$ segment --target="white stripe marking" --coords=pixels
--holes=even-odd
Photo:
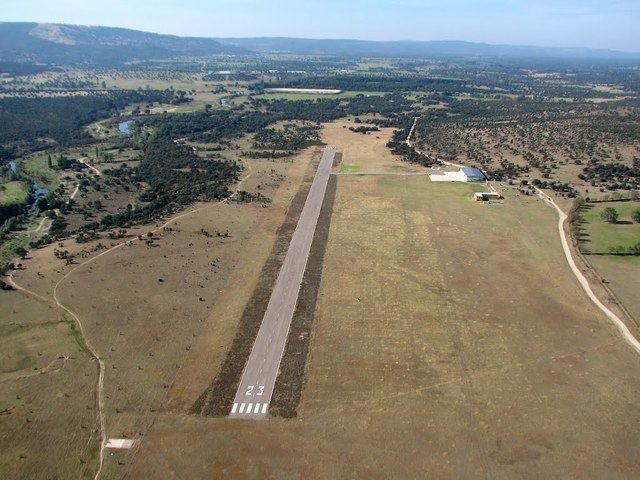
[[[255,406],[253,414],[254,413],[259,413],[261,403],[260,405],[260,403],[256,403]]]
[[[247,405],[246,412],[247,413],[251,413],[252,408],[253,404],[254,403],[250,403]]]
[[[232,414],[236,413],[236,412],[238,405],[237,403],[234,403],[231,411]]]
[[[262,414],[265,414],[267,410],[268,407],[268,403],[264,403],[262,407]]]
[[[241,403],[240,406],[239,413],[243,413],[244,412],[245,404],[246,403]]]

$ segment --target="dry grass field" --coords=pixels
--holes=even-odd
[[[339,176],[303,390],[297,418],[292,420],[238,421],[160,413],[129,464],[124,469],[126,478],[306,478],[452,478],[637,478],[640,474],[637,445],[640,440],[638,358],[583,293],[566,264],[557,235],[556,214],[537,199],[506,191],[503,204],[483,205],[470,201],[474,186],[462,184],[431,184],[425,176]],[[393,173],[399,166],[383,147],[385,140],[353,134],[334,124],[325,129],[325,142],[345,149],[344,162]],[[228,284],[214,308],[232,324],[239,315],[241,301],[230,302]],[[215,374],[218,356],[212,355],[209,372]],[[365,147],[373,157],[367,161]]]
[[[11,441],[11,448],[3,448],[0,463],[1,478],[64,478],[93,477],[99,441],[94,405],[97,368],[77,342],[78,337],[57,308],[50,307],[55,284],[64,278],[57,288],[59,300],[73,310],[82,321],[88,339],[105,363],[105,409],[107,437],[143,439],[160,412],[174,412],[180,419],[211,380],[234,335],[237,318],[253,288],[292,198],[306,176],[314,150],[310,149],[291,159],[248,160],[242,189],[251,192],[259,191],[273,200],[266,209],[259,203],[223,203],[194,205],[191,212],[155,235],[151,246],[142,241],[123,246],[86,264],[82,263],[123,240],[76,244],[72,239],[34,252],[15,275],[16,283],[40,295],[44,300],[18,292],[0,292],[2,360],[0,364],[0,401],[2,420],[0,435],[4,446]],[[102,478],[120,478],[134,451],[108,451]],[[65,249],[75,256],[74,266],[53,257],[54,249]],[[158,224],[128,230],[131,238],[158,229]],[[46,374],[32,375],[36,368],[46,370]],[[59,450],[43,447],[60,443]]]
[[[608,285],[623,304],[636,323],[640,325],[640,297],[637,292],[640,292],[640,257],[631,257],[605,255],[601,256],[588,256],[589,261],[600,275],[606,280]]]
[[[374,132],[370,135],[365,135],[347,130],[350,127],[359,126],[348,120],[338,120],[324,126],[323,133],[323,141],[328,145],[338,146],[343,153],[343,160],[337,171],[344,173],[368,173],[424,172],[424,168],[401,161],[401,158],[390,154],[389,150],[386,146],[393,132],[393,128],[383,128],[378,132]]]

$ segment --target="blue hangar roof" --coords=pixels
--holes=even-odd
[[[484,179],[485,177],[483,173],[477,168],[473,167],[462,167],[462,172],[468,177]]]

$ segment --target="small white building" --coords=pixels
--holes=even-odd
[[[493,200],[498,200],[504,198],[497,192],[475,192],[474,194],[474,198],[476,201],[485,202]]]

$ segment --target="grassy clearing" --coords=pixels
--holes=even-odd
[[[349,131],[349,127],[358,126],[345,118],[325,125],[322,132],[322,141],[328,145],[339,145],[343,153],[343,164],[348,171],[359,172],[425,172],[424,168],[404,162],[399,157],[392,155],[386,145],[394,130],[390,128],[383,128],[369,136]]]
[[[381,96],[386,94],[386,92],[373,92],[351,91],[345,91],[338,94],[324,94],[302,93],[285,93],[273,92],[256,95],[255,98],[271,100],[311,100],[322,99],[351,98],[361,95],[370,96]]]
[[[93,399],[95,375],[95,366],[82,352],[71,336],[69,325],[60,318],[58,310],[47,304],[21,292],[0,292],[0,349],[2,353],[0,360],[0,409],[3,413],[0,429],[0,440],[3,446],[0,456],[0,477],[8,478],[91,478],[90,450],[95,449]]]
[[[21,204],[27,201],[28,195],[28,189],[22,182],[18,181],[10,181],[0,185],[0,204],[5,204],[16,203]]]
[[[18,162],[18,167],[22,173],[36,180],[40,186],[51,190],[56,188],[60,183],[59,174],[48,166],[48,154],[39,154],[20,159]],[[56,167],[57,163],[55,155],[52,155],[52,165]]]
[[[339,172],[341,173],[345,173],[356,172],[360,171],[360,167],[358,165],[341,162],[339,166]]]
[[[626,248],[636,244],[640,241],[640,224],[633,222],[631,215],[633,210],[640,208],[640,201],[631,201],[627,202],[611,202],[597,203],[583,213],[582,217],[586,223],[584,227],[587,235],[583,242],[586,249],[589,253],[598,254],[608,254],[611,247],[622,246]],[[619,220],[617,224],[605,222],[600,216],[601,212],[608,207],[615,208],[619,215]]]

